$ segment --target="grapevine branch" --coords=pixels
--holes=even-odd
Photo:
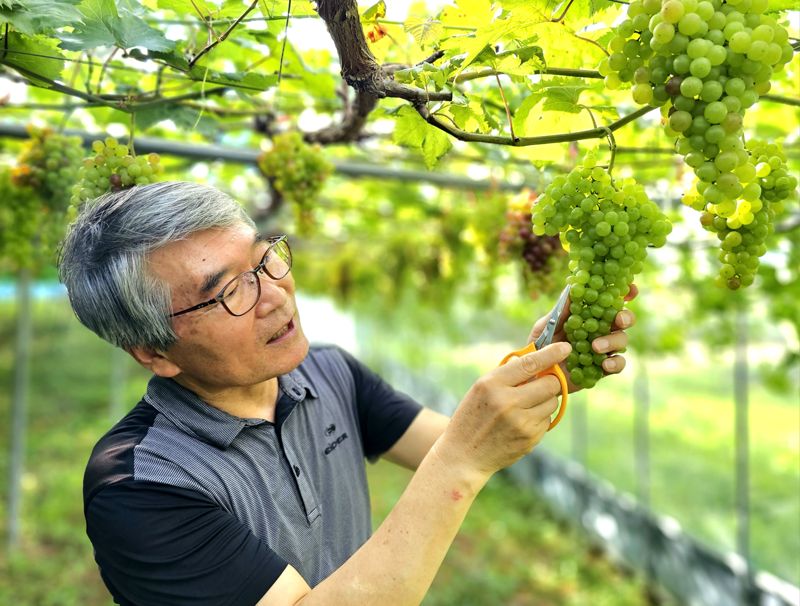
[[[458,139],[463,141],[487,143],[520,147],[575,141],[596,138],[607,137],[609,132],[612,132],[656,109],[655,107],[645,106],[634,112],[606,126],[601,126],[591,129],[567,133],[529,137],[511,137],[467,132],[441,121],[429,111],[424,104],[416,103],[414,107],[426,122]]]
[[[369,49],[363,33],[356,0],[319,0],[317,6],[320,17],[324,20],[336,48],[341,67],[341,74],[345,81],[357,91],[361,91],[378,99],[386,97],[401,98],[412,102],[445,101],[453,99],[450,92],[430,92],[397,83],[391,77],[379,64]]]
[[[594,70],[575,69],[565,68],[546,68],[532,72],[533,75],[552,75],[581,78],[591,78],[602,79],[603,77],[598,71]],[[504,75],[503,73],[491,68],[459,74],[455,79],[455,83],[459,83],[471,80],[500,75]]]
[[[407,65],[395,64],[378,65],[367,47],[356,9],[356,23],[348,23],[346,27],[342,26],[338,27],[328,26],[337,48],[349,49],[354,40],[341,38],[347,31],[357,31],[361,41],[360,55],[362,63],[348,63],[340,56],[344,81],[355,89],[355,100],[350,104],[345,91],[345,103],[342,121],[315,132],[304,133],[304,139],[310,143],[328,144],[358,140],[367,137],[362,132],[369,114],[376,108],[379,97],[398,97],[414,102],[425,103],[432,101],[448,101],[453,98],[450,92],[423,90],[397,83],[393,79],[393,74],[398,70],[407,68]],[[432,63],[444,56],[444,51],[437,51],[417,64]],[[334,37],[334,30],[337,34],[338,38]]]

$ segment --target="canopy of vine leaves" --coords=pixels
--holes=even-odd
[[[720,242],[729,232],[748,228],[721,203],[764,188],[764,163],[790,176],[798,173],[800,18],[792,0],[682,1],[666,10],[660,0],[619,1],[477,0],[357,3],[353,0],[223,0],[0,0],[0,127],[29,124],[116,137],[133,148],[155,139],[208,148],[220,161],[198,164],[162,149],[160,178],[205,180],[235,194],[264,225],[301,235],[297,251],[315,259],[302,270],[307,289],[334,294],[346,303],[391,301],[401,292],[417,292],[421,302],[444,307],[457,296],[491,300],[505,274],[520,271],[534,292],[561,285],[568,266],[536,268],[536,253],[525,252],[530,204],[556,175],[567,173],[589,153],[616,178],[634,178],[671,217],[675,227],[669,237],[682,285],[695,288],[703,312],[723,307],[736,298],[726,286],[768,292],[773,314],[797,327],[798,212],[795,192],[786,192],[783,212],[768,220],[776,232],[744,255],[762,257],[757,276],[740,276],[736,235],[720,250]],[[458,176],[467,189],[436,189],[408,178],[422,170]],[[6,264],[14,267],[36,256],[23,229],[7,247]],[[29,210],[0,215],[19,226],[26,211],[30,233],[44,234],[41,209],[28,201]],[[381,179],[347,180],[365,166],[385,168]],[[3,138],[4,163],[14,165],[20,144]],[[55,223],[53,242],[70,215],[53,208],[46,213]],[[231,150],[250,153],[261,169],[230,161]],[[741,151],[730,168],[720,159],[727,143]],[[751,139],[783,146],[783,152],[744,146]],[[101,192],[78,184],[73,200]],[[758,176],[747,174],[744,157],[755,166],[763,150]],[[704,162],[715,174],[694,186]],[[699,61],[680,69],[678,55]],[[744,29],[748,43],[732,35]],[[516,197],[506,191],[529,186]],[[9,189],[5,199],[22,199]],[[702,143],[692,148],[690,133]]]

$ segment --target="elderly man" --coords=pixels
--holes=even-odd
[[[164,605],[417,604],[422,600],[469,507],[490,476],[525,455],[540,441],[557,406],[558,382],[552,375],[536,379],[537,372],[564,360],[571,348],[561,341],[496,369],[477,380],[450,419],[424,408],[397,391],[346,352],[331,346],[309,348],[296,307],[291,254],[286,236],[263,238],[237,203],[213,187],[171,181],[108,194],[86,207],[71,227],[61,250],[60,273],[76,315],[90,330],[129,353],[154,374],[141,401],[98,442],[88,463],[83,487],[87,531],[104,581],[118,604]],[[381,457],[417,471],[385,522],[372,534],[364,461]],[[626,346],[626,335],[618,330],[608,340],[608,353]],[[611,354],[604,364],[608,373],[621,371],[625,360]],[[620,328],[633,324],[633,315],[625,310],[617,317]]]

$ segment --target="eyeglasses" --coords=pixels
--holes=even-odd
[[[215,304],[220,303],[228,313],[234,316],[243,316],[256,306],[261,294],[261,281],[257,273],[261,272],[274,280],[279,280],[286,276],[291,269],[292,261],[292,256],[287,237],[283,235],[266,239],[269,245],[257,266],[236,276],[223,287],[217,295],[207,301],[177,312],[171,313],[169,317],[179,316]]]

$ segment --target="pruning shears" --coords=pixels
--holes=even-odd
[[[523,348],[510,353],[503,358],[499,365],[505,365],[512,357],[519,357],[538,350],[552,343],[560,317],[569,299],[570,286],[568,284],[563,290],[556,304],[549,314],[544,329],[538,338]],[[541,372],[536,376],[553,375],[558,379],[562,389],[560,406],[555,416],[551,421],[548,431],[553,429],[560,421],[566,410],[569,389],[566,377],[560,366],[557,364]]]

